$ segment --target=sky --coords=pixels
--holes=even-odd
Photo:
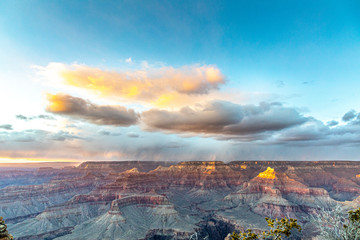
[[[0,4],[0,162],[116,160],[164,160],[168,161],[209,160],[231,161],[238,160],[359,160],[360,148],[360,25],[360,3],[356,1],[173,1],[32,1],[2,0]]]

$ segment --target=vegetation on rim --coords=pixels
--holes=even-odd
[[[231,238],[233,240],[251,240],[264,239],[281,240],[283,236],[289,237],[291,234],[291,230],[293,229],[297,229],[300,233],[302,230],[301,226],[297,223],[297,219],[289,218],[291,219],[285,218],[280,219],[275,219],[265,218],[270,228],[270,230],[262,232],[261,234],[254,233],[253,230],[249,229],[247,231],[238,233],[234,232],[232,233]]]
[[[7,224],[6,226],[4,219],[3,221],[3,217],[0,217],[0,240],[13,240],[13,236],[12,235],[8,233],[7,228]]]

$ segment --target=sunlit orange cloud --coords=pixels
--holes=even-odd
[[[153,105],[164,107],[171,106],[182,106],[200,100],[214,90],[218,89],[220,85],[225,84],[225,77],[216,66],[208,65],[197,65],[183,66],[179,68],[167,67],[140,70],[122,71],[108,71],[79,64],[68,65],[57,63],[50,63],[47,67],[38,69],[43,76],[50,75],[45,73],[47,71],[52,74],[50,77],[54,78],[54,69],[58,69],[58,76],[62,79],[63,84],[86,90],[103,97],[124,99],[143,102]]]
[[[68,110],[72,106],[68,106],[66,101],[63,101],[58,95],[54,94],[48,94],[50,93],[46,94],[47,99],[49,104],[47,108],[51,110],[51,112],[63,112]]]

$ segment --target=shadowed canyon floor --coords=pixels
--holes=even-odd
[[[7,222],[9,231],[17,239],[168,239],[188,239],[193,238],[224,239],[229,232],[238,229],[266,229],[265,217],[295,217],[301,222],[305,230],[299,238],[308,239],[313,235],[312,226],[308,223],[309,215],[317,212],[320,208],[330,209],[339,204],[349,208],[360,207],[360,163],[343,161],[299,162],[271,161],[264,162],[248,161],[224,163],[219,161],[211,162],[142,162],[130,161],[128,162],[85,162],[76,167],[25,169],[0,168],[0,214]]]

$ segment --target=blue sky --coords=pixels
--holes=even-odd
[[[356,159],[359,132],[357,120],[359,108],[360,70],[360,2],[353,1],[145,1],[0,1],[1,82],[3,91],[0,97],[0,106],[3,110],[0,126],[10,124],[13,130],[3,128],[0,140],[6,143],[0,148],[0,155],[6,158],[116,159],[121,158],[166,158],[175,155],[181,160],[183,151],[192,152],[183,159],[282,159]],[[132,125],[101,124],[107,116],[90,110],[68,109],[59,112],[49,107],[49,94],[59,94],[55,101],[65,101],[72,106],[84,99],[97,106],[116,105],[135,111],[141,117]],[[244,124],[255,116],[247,112],[251,105],[264,114],[263,118],[253,120],[261,130],[250,132],[228,131],[229,125],[223,125],[224,115],[231,116],[231,123],[242,129],[249,126]],[[106,82],[93,83],[100,89],[111,82],[113,91],[96,91],[90,89],[84,79],[92,74],[105,76]],[[211,124],[222,125],[221,130],[205,129],[201,124],[210,124],[202,114],[205,109],[211,109],[222,120]],[[104,130],[123,134],[106,138],[104,145],[90,153],[91,143],[101,137],[92,134]],[[167,97],[178,97],[171,105],[157,104],[160,99],[148,96],[151,92]],[[61,150],[75,146],[84,153],[82,157],[60,154]],[[157,87],[148,89],[137,97],[130,96],[128,90],[145,91],[143,82],[150,83]],[[47,139],[56,139],[61,130],[63,136],[49,146],[39,147]],[[129,79],[133,75],[138,81],[124,90],[120,88],[128,83],[122,77]],[[355,116],[347,122],[342,120],[343,115],[353,109]],[[159,116],[178,119],[179,123],[171,126]],[[293,123],[267,128],[267,121]],[[125,151],[127,137],[134,141],[132,151]],[[206,77],[213,69],[218,79],[216,83]],[[170,141],[177,146],[166,150],[159,147]],[[327,150],[336,142],[341,149],[334,153]],[[195,113],[184,114],[179,110],[184,107],[190,107]],[[55,117],[56,121],[35,117],[44,114]],[[34,140],[19,143],[19,136]],[[63,72],[71,73],[69,78],[61,80]],[[31,120],[20,120],[16,115],[28,116]],[[338,121],[337,126],[328,126],[327,121]],[[55,148],[53,156],[43,152]],[[290,109],[297,112],[288,120]],[[229,113],[230,103],[238,105]],[[297,117],[308,119],[304,122],[293,120]],[[280,114],[284,119],[276,119],[272,114]],[[271,107],[260,107],[261,102],[267,103]],[[217,144],[227,151],[219,149],[213,150]],[[281,107],[270,104],[275,102],[281,103]],[[289,139],[301,139],[292,144]],[[149,144],[154,137],[156,144]],[[115,148],[110,142],[118,142]],[[32,131],[32,138],[27,135]],[[220,101],[220,105],[212,104]]]

